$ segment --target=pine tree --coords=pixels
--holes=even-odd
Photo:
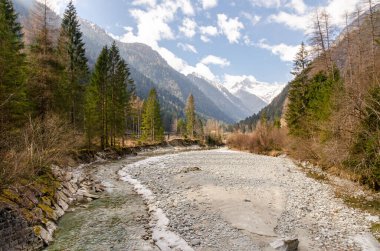
[[[45,4],[36,3],[33,13],[33,27],[34,37],[30,48],[29,59],[31,66],[31,73],[28,88],[29,95],[35,107],[37,115],[44,119],[47,113],[51,111],[57,111],[57,107],[59,106],[59,93],[57,92],[58,88],[59,78],[62,74],[62,68],[59,63],[55,46],[54,47],[53,39],[54,27],[52,17],[54,14],[50,11],[45,2]]]
[[[160,109],[159,100],[158,102],[157,93],[155,89],[151,89],[148,98],[144,103],[143,108],[143,115],[142,128],[143,134],[142,136],[143,140],[157,141],[161,141],[163,138],[163,128],[161,120]]]
[[[187,134],[190,138],[194,138],[194,132],[196,119],[195,116],[195,109],[194,98],[192,94],[190,94],[187,100],[187,104],[185,109],[186,119],[186,126]]]
[[[28,107],[28,103],[26,97],[26,67],[25,56],[22,51],[23,45],[21,27],[17,20],[17,15],[14,10],[12,2],[8,0],[0,0],[0,82],[0,133],[3,133],[13,127],[19,127],[26,118],[25,113]]]
[[[105,46],[102,50],[98,58],[93,71],[91,79],[90,84],[87,88],[85,102],[85,124],[86,132],[88,140],[91,145],[91,141],[95,135],[99,135],[101,142],[101,148],[104,149],[108,146],[107,116],[107,108],[108,104],[107,95],[108,83],[109,61],[109,49]]]
[[[61,63],[64,68],[64,77],[60,87],[60,106],[63,112],[67,113],[67,117],[73,126],[78,129],[82,128],[83,120],[83,98],[88,76],[88,72],[87,59],[85,53],[85,45],[82,39],[82,34],[78,20],[75,7],[71,0],[66,9],[62,20],[59,40],[58,45],[59,58]]]
[[[293,69],[291,73],[296,76],[297,76],[304,72],[309,65],[310,65],[309,52],[308,52],[304,43],[305,42],[302,42],[299,50],[297,53],[293,62]]]
[[[126,121],[127,111],[130,111],[131,97],[133,95],[134,85],[133,81],[130,77],[129,70],[125,61],[121,58],[119,50],[114,42],[111,47],[109,53],[109,65],[110,63],[109,72],[109,96],[110,104],[108,108],[109,113],[110,131],[110,141],[112,146],[116,146],[116,137],[123,137],[126,130]]]

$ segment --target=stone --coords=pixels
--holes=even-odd
[[[53,237],[52,234],[48,233],[50,232],[46,230],[46,229],[41,226],[35,226],[34,229],[35,234],[41,238],[45,244],[48,244],[53,241]]]
[[[79,189],[77,192],[78,195],[82,195],[82,196],[94,199],[96,199],[100,198],[100,196],[89,193],[87,190],[83,189]]]
[[[193,241],[192,239],[190,243],[191,245],[192,246],[199,246],[201,243],[202,242],[198,239],[193,239]]]
[[[275,241],[271,243],[270,244],[271,247],[278,251],[296,251],[298,250],[299,240],[297,239],[291,239],[286,238],[284,239],[280,239]]]

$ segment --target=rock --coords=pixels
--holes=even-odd
[[[191,245],[192,246],[199,246],[201,243],[202,242],[198,239],[193,239],[193,241],[192,239],[190,243]]]
[[[276,250],[281,251],[296,251],[298,250],[299,240],[297,239],[279,239],[281,240],[277,240],[271,243],[270,242],[270,246]]]
[[[35,234],[41,238],[45,244],[48,244],[53,241],[52,233],[51,235],[46,229],[41,226],[36,226],[32,229],[34,229]]]
[[[76,190],[73,186],[71,182],[67,182],[63,183],[63,184],[68,190],[71,194],[75,194]]]
[[[100,196],[89,193],[87,190],[83,189],[79,189],[77,192],[78,195],[82,195],[82,196],[94,199],[96,199],[100,198]]]
[[[198,167],[186,167],[188,168],[184,168],[181,172],[182,173],[186,173],[198,171],[200,171],[202,170]]]

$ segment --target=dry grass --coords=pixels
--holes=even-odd
[[[82,136],[75,134],[68,124],[54,115],[49,115],[42,122],[40,119],[30,120],[23,128],[16,132],[13,132],[2,139],[0,151],[0,187],[11,184],[21,178],[29,178],[42,173],[52,164],[62,165],[66,165],[71,162],[70,153],[80,145],[82,144]]]
[[[256,129],[253,133],[245,134],[239,133],[235,133],[228,136],[227,140],[227,144],[230,148],[262,154],[266,154],[273,151],[280,151],[284,150],[287,144],[287,130],[284,128],[279,129],[277,128],[269,127],[258,125]]]

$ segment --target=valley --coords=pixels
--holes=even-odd
[[[100,163],[89,169],[94,179],[100,180],[106,189],[101,198],[92,202],[87,206],[66,214],[60,221],[55,240],[46,250],[216,250],[276,250],[272,247],[277,239],[299,239],[299,250],[378,250],[380,246],[369,231],[371,224],[379,218],[361,211],[349,208],[342,201],[334,195],[334,189],[331,185],[306,177],[306,173],[285,157],[276,158],[249,154],[223,149],[208,151],[190,151],[160,155],[150,157],[143,154],[110,163]],[[361,194],[362,190],[355,188],[353,194]]]

